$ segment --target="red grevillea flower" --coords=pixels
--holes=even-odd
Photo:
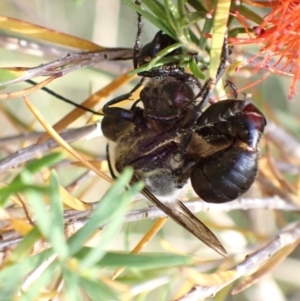
[[[247,2],[254,5],[260,4],[271,9],[271,12],[264,17],[264,22],[258,26],[253,28],[253,32],[257,36],[244,39],[237,38],[232,40],[232,44],[248,44],[252,43],[259,44],[261,47],[258,54],[250,61],[258,68],[265,68],[277,74],[284,74],[293,77],[289,93],[289,98],[294,97],[297,81],[300,76],[300,0],[295,1],[289,0],[282,0],[267,2],[257,2],[249,0]],[[234,14],[240,21],[247,30],[244,18],[239,13],[237,9]],[[257,60],[258,56],[263,59]]]

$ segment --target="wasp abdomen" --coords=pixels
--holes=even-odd
[[[238,146],[231,146],[228,148],[218,152],[204,159],[197,164],[191,174],[191,182],[194,190],[204,201],[212,203],[220,203],[232,201],[248,190],[254,181],[257,173],[257,164],[259,156],[258,152],[245,149]]]

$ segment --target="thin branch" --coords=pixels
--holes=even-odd
[[[280,145],[281,149],[288,155],[294,156],[300,158],[300,144],[298,140],[296,139],[290,134],[272,121],[268,121],[268,123],[265,131],[265,135],[273,142],[277,145]]]
[[[4,145],[4,147],[7,143],[11,144],[14,143],[18,143],[26,141],[35,141],[39,139],[45,132],[43,131],[40,132],[36,131],[38,132],[21,133],[23,134],[14,135],[1,138],[0,139],[0,146]]]
[[[42,57],[48,59],[59,58],[65,56],[70,52],[70,48],[57,44],[55,47],[41,41],[35,40],[31,40],[30,38],[26,38],[13,37],[0,33],[0,48],[16,51],[38,57]],[[94,69],[109,73],[113,75],[119,75],[125,73],[128,69],[128,63],[120,60],[116,61],[109,60],[111,61],[102,61],[96,65],[92,66]],[[127,59],[127,56],[125,56],[124,60]],[[131,55],[132,57],[132,49],[131,51]]]
[[[18,70],[24,70],[24,75],[11,80],[5,81],[0,83],[0,87],[6,87],[10,85],[40,76],[62,76],[73,71],[86,67],[91,66],[95,64],[103,61],[114,60],[124,60],[132,58],[132,48],[106,48],[105,50],[89,52],[70,53],[60,59],[31,68],[23,67],[18,67]]]
[[[0,250],[5,250],[5,249],[17,244],[18,243],[22,240],[22,237],[19,236],[19,237],[14,238],[1,241],[0,244]]]
[[[146,291],[150,291],[155,289],[156,288],[166,284],[170,283],[171,279],[171,277],[169,276],[160,276],[162,277],[157,277],[153,279],[146,281],[142,281],[144,282],[136,284],[131,288],[130,289],[130,294],[132,297],[143,293]]]
[[[184,203],[192,213],[201,212],[225,211],[256,209],[266,209],[270,210],[275,209],[286,211],[299,211],[300,208],[283,200],[276,196],[270,198],[255,199],[243,198],[231,202],[220,204],[216,204],[206,203],[200,200],[196,201],[190,201]],[[94,210],[84,211],[70,210],[66,210],[64,216],[66,228],[68,232],[74,232],[85,225],[85,224]],[[147,219],[151,219],[163,217],[166,217],[166,214],[156,207],[150,207],[143,209],[129,211],[124,218],[123,221],[125,223]],[[12,230],[1,233],[0,250],[16,243],[21,240],[21,238],[18,233]],[[99,203],[91,203],[93,210]]]
[[[0,161],[0,172],[4,172],[12,168],[14,168],[27,161],[35,158],[39,155],[46,153],[51,150],[59,146],[59,144],[52,138],[40,144],[35,144],[22,149],[8,156]],[[70,143],[82,139],[87,138],[87,136],[101,136],[101,131],[98,123],[94,124],[75,129],[71,129],[61,133],[61,137],[67,142]]]
[[[289,203],[282,199],[277,196],[267,198],[258,198],[254,199],[250,198],[241,198],[237,200],[230,202],[219,204],[207,203],[201,200],[184,202],[185,206],[193,213],[202,212],[212,212],[218,211],[227,212],[235,210],[263,209],[270,210],[295,211],[299,211],[300,209],[299,207],[293,204]],[[166,217],[166,214],[156,207],[152,206],[144,209],[134,210],[129,211],[124,218],[123,222],[130,222],[142,220],[147,219],[153,219],[162,217]],[[75,223],[80,220],[80,223],[85,222],[91,215],[92,211],[88,211],[66,210],[64,217],[67,223]],[[97,206],[98,203],[92,203],[93,209]]]
[[[24,89],[12,92],[4,93],[0,93],[0,100],[3,100],[15,98],[25,96],[23,95],[28,95],[33,92],[42,88],[57,78],[57,76],[51,76],[35,85],[31,87]]]
[[[39,278],[52,262],[56,259],[57,255],[55,254],[51,256],[43,262],[36,268],[28,274],[26,276],[22,283],[21,287],[24,291],[28,290],[31,285]]]
[[[184,296],[176,301],[193,301],[200,300],[214,296],[215,294],[230,283],[256,269],[273,256],[279,251],[285,247],[292,244],[297,241],[300,237],[300,223],[293,224],[288,226],[269,243],[265,246],[245,258],[246,259],[228,271],[234,272],[234,276],[229,281],[225,282],[221,285],[211,286],[196,286],[189,292]]]

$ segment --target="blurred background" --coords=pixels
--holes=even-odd
[[[200,213],[196,214],[221,240],[230,255],[227,262],[223,262],[219,256],[188,233],[182,228],[170,220],[144,250],[147,252],[156,251],[194,254],[199,260],[198,271],[206,272],[216,269],[221,263],[229,267],[240,261],[250,252],[255,250],[266,243],[276,235],[280,229],[289,223],[299,219],[298,213],[264,209],[251,209],[226,212],[216,212]],[[119,0],[51,0],[1,0],[0,5],[1,15],[15,18],[50,28],[58,31],[90,40],[104,47],[133,47],[137,28],[136,13]],[[230,295],[231,284],[209,300],[235,300],[244,301],[283,300],[296,301],[300,299],[300,283],[299,279],[300,263],[300,250],[298,246],[292,254],[249,289],[234,297]],[[300,124],[299,120],[300,108],[297,94],[293,101],[289,101],[287,96],[290,84],[289,78],[270,75],[266,80],[244,92],[252,94],[252,100],[265,114],[270,122],[275,124],[299,143]],[[46,87],[74,101],[80,103],[90,95],[106,85],[119,75],[125,73],[132,68],[132,61],[116,61],[102,63],[90,68],[78,70],[56,80]],[[0,67],[13,66],[33,67],[59,58],[67,54],[68,50],[60,46],[46,43],[40,44],[36,41],[15,38],[4,31],[0,31]],[[159,284],[152,290],[143,290],[132,300],[168,300],[175,299],[178,287],[184,284],[186,272],[176,268],[168,270],[153,270],[142,274],[137,270],[128,270],[120,277],[120,281],[131,285],[157,279]],[[43,131],[41,127],[27,108],[22,99],[0,101],[1,119],[0,137],[7,137],[30,131]],[[37,91],[29,96],[31,100],[50,124],[54,124],[74,108],[42,91]],[[153,223],[152,219],[124,224],[122,231],[112,242],[111,249],[130,251]],[[107,183],[91,176],[77,189],[73,192],[75,196],[86,202],[94,202],[99,200],[108,187]],[[270,150],[275,156],[275,161],[283,166],[281,170],[286,180],[293,185],[298,185],[299,162],[295,160],[291,163],[280,151],[280,146],[274,146],[271,138]],[[88,141],[74,143],[75,148],[89,158],[105,159],[105,149],[106,141],[102,136]],[[272,175],[266,171],[243,198],[259,198],[275,195],[279,192],[266,189],[263,181],[267,180],[274,184]],[[227,77],[234,82],[237,87],[243,87],[260,78],[263,74],[247,67],[238,72],[231,72]],[[66,186],[85,172],[84,168],[69,165],[69,161],[57,167],[61,185]],[[2,158],[35,141],[24,141],[2,145],[1,152]],[[152,39],[158,29],[144,20],[142,39],[143,45]],[[135,82],[131,83],[112,93],[111,98],[129,91]],[[87,114],[73,123],[71,127],[84,126],[91,115]],[[197,199],[188,186],[182,199]],[[29,84],[22,83],[7,88],[5,92],[25,88]],[[135,203],[132,208],[143,208],[149,204],[143,200]],[[265,164],[266,140],[261,143],[263,165]],[[246,55],[251,55],[252,48],[242,48]],[[5,174],[3,180],[11,175]],[[281,197],[286,195],[283,189]]]

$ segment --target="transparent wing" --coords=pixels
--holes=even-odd
[[[142,193],[160,209],[176,222],[187,230],[199,239],[208,246],[213,249],[221,255],[224,256],[227,252],[218,239],[212,232],[212,231],[203,224],[183,203],[179,201],[169,202],[162,202],[157,199],[150,191],[144,188]],[[138,180],[135,174],[134,181]]]

